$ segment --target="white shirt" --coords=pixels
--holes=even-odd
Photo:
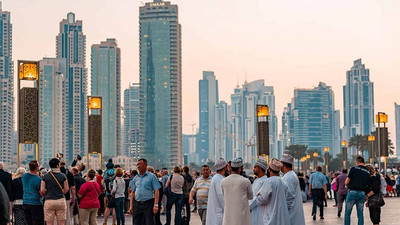
[[[253,195],[253,199],[249,201],[250,206],[252,202],[256,200],[257,195],[261,189],[264,183],[268,178],[268,177],[264,175],[264,176],[255,179],[252,185]],[[253,225],[258,225],[259,220],[260,216],[264,216],[262,214],[260,215],[260,209],[263,213],[264,210],[262,209],[266,206],[264,205],[260,205],[258,206],[257,206],[251,210],[252,224]]]
[[[210,186],[208,196],[207,214],[206,221],[206,225],[222,225],[225,204],[224,203],[224,197],[222,191],[221,185],[221,181],[225,177],[220,174],[217,173],[217,174],[213,176]]]
[[[290,225],[290,221],[286,199],[286,194],[287,190],[286,186],[279,176],[272,176],[266,180],[263,184],[261,189],[256,195],[256,199],[252,202],[250,206],[250,210],[252,210],[258,206],[264,205],[264,207],[260,208],[260,216],[257,224],[268,225]]]
[[[287,198],[288,210],[290,218],[291,225],[305,225],[305,221],[303,208],[301,192],[298,178],[293,170],[288,172],[282,177],[282,178],[287,188]]]

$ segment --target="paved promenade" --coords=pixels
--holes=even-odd
[[[344,222],[344,212],[342,212],[342,217],[340,218],[337,217],[337,208],[332,206],[335,202],[332,200],[328,200],[328,207],[324,209],[324,220],[320,220],[318,216],[316,221],[313,221],[311,216],[312,202],[304,203],[304,209],[306,220],[306,224],[309,225],[325,224],[326,225],[342,225]],[[386,205],[382,208],[381,225],[400,225],[400,198],[385,198]],[[201,223],[198,214],[192,213],[191,225],[201,225]],[[364,225],[372,224],[370,221],[368,208],[364,208]],[[356,209],[354,207],[352,215],[352,223],[350,224],[357,225],[357,220]],[[127,216],[126,221],[126,225],[132,225],[132,216]],[[98,223],[99,225],[103,224],[103,217],[98,217]],[[165,224],[165,214],[162,217],[162,223]],[[112,220],[109,219],[108,224],[112,224]],[[172,224],[174,224],[172,220]]]

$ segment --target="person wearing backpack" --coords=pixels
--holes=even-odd
[[[107,170],[106,170],[103,178],[105,187],[106,200],[106,208],[104,214],[104,218],[103,225],[107,225],[107,221],[111,211],[112,210],[113,225],[114,224],[116,223],[115,200],[115,199],[112,194],[113,182],[115,178],[115,172],[114,165],[115,164],[111,163],[106,164]]]
[[[190,222],[191,214],[191,210],[189,202],[189,198],[190,192],[193,186],[194,181],[189,171],[189,167],[188,166],[184,166],[183,168],[183,172],[182,176],[183,176],[185,181],[184,186],[184,193],[183,206],[185,207],[188,224]]]
[[[171,210],[173,205],[175,205],[175,217],[174,224],[177,225],[181,225],[181,215],[183,199],[183,192],[184,182],[185,182],[184,178],[180,173],[181,171],[179,166],[175,166],[173,170],[174,173],[170,176],[166,184],[166,189],[168,189],[167,196],[166,218],[166,225],[170,225],[171,221]]]

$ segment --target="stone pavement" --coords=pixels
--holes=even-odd
[[[303,203],[306,221],[306,225],[315,225],[320,224],[331,225],[337,225],[344,224],[344,212],[342,212],[342,217],[340,218],[337,217],[337,208],[332,206],[335,202],[332,200],[328,200],[328,207],[324,209],[324,220],[320,220],[318,216],[316,221],[313,221],[311,216],[312,202]],[[400,198],[385,198],[386,205],[382,208],[381,221],[380,225],[400,225]],[[191,225],[201,225],[200,219],[197,213],[191,213],[192,218],[190,222]],[[372,224],[369,218],[369,212],[368,208],[364,207],[364,224]],[[352,213],[352,220],[351,224],[356,225],[357,221],[356,208],[355,210],[355,206]],[[126,225],[132,225],[132,218],[130,215],[126,217]],[[98,217],[97,221],[99,225],[103,224],[103,217]],[[165,214],[162,217],[162,223],[165,224]],[[112,220],[108,219],[108,224],[112,224]],[[174,224],[172,218],[172,224]],[[171,216],[174,217],[174,214]]]

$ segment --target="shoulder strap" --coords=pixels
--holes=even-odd
[[[52,172],[50,172],[50,173],[58,185],[64,195],[64,190],[57,179],[56,178]]]
[[[97,189],[93,183],[94,182],[90,182],[94,188],[96,193],[97,197],[99,197],[99,195],[97,191]]]

